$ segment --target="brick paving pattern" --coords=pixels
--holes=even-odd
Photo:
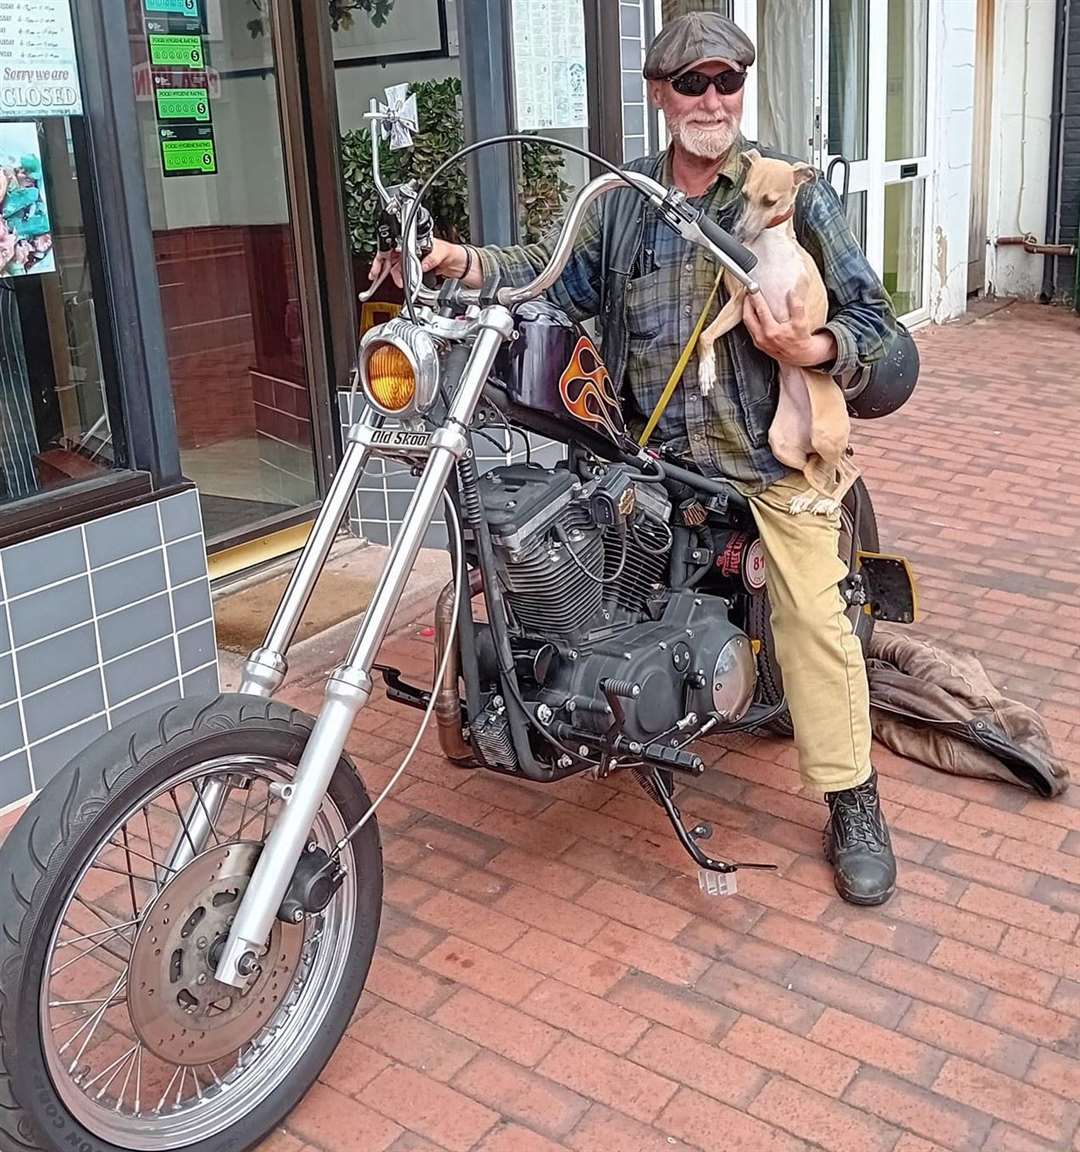
[[[387,892],[380,943],[364,997],[340,1048],[316,1086],[262,1152],[806,1152],[999,1152],[1080,1151],[1080,787],[1049,803],[1013,786],[951,777],[877,749],[876,761],[900,864],[899,890],[883,910],[855,910],[836,898],[819,843],[825,808],[801,796],[792,745],[764,738],[722,738],[708,743],[709,772],[679,799],[686,814],[714,822],[714,852],[779,864],[779,874],[740,873],[738,897],[707,900],[661,812],[629,781],[572,781],[544,789],[452,767],[429,736],[381,814]],[[1063,758],[1080,772],[1080,665],[1080,467],[1071,437],[1080,420],[1080,319],[1064,311],[1017,304],[981,320],[919,334],[924,366],[920,391],[899,415],[857,428],[858,452],[877,506],[884,549],[906,552],[918,572],[924,615],[917,630],[975,648],[998,684],[1041,709]],[[415,732],[416,715],[377,696],[358,723],[350,746],[370,789],[382,788]],[[430,634],[420,626],[396,637],[385,656],[419,679],[431,673]],[[318,684],[284,693],[298,707],[318,708]]]

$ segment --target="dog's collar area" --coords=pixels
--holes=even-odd
[[[793,217],[795,210],[794,203],[786,212],[771,219],[765,226],[766,229],[770,229],[786,222]]]

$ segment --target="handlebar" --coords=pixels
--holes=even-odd
[[[724,253],[742,270],[748,274],[756,267],[757,258],[754,254],[708,216],[703,214],[698,221],[700,227],[709,242]]]
[[[558,281],[567,266],[586,212],[598,198],[618,188],[633,186],[647,198],[666,223],[686,239],[704,249],[751,293],[758,292],[758,284],[750,274],[757,263],[757,257],[705,214],[688,206],[683,193],[668,188],[644,174],[623,171],[601,173],[578,192],[567,214],[548,263],[532,282],[524,286],[499,288],[496,293],[497,302],[510,308],[538,298]],[[458,301],[465,304],[479,303],[481,295],[480,290],[461,288],[455,294]],[[415,296],[422,303],[433,305],[438,302],[439,292],[420,287]]]
[[[380,125],[391,130],[402,129],[407,142],[416,124],[405,125],[405,117],[389,107],[382,111],[374,99],[367,117],[371,122],[373,174],[381,200],[399,213],[405,277],[405,303],[411,317],[414,299],[430,306],[438,306],[441,294],[423,285],[416,243],[418,218],[423,196],[440,173],[479,148],[510,142],[550,145],[576,153],[608,169],[579,191],[566,217],[548,264],[532,282],[522,287],[504,287],[495,292],[497,302],[509,308],[536,299],[558,280],[568,263],[585,213],[598,197],[618,187],[629,186],[645,196],[667,224],[687,240],[704,249],[750,293],[757,293],[758,285],[750,274],[756,263],[756,256],[701,211],[692,207],[681,190],[666,187],[646,175],[624,170],[584,149],[552,138],[513,133],[468,145],[440,164],[419,190],[405,184],[393,198],[382,182],[379,155]],[[480,303],[481,292],[460,288],[453,294],[459,304]]]

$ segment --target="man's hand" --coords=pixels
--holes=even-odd
[[[762,351],[779,362],[802,367],[812,367],[834,361],[838,351],[835,338],[829,331],[814,332],[809,325],[801,299],[792,291],[788,296],[788,320],[781,322],[776,319],[761,291],[746,296],[743,317],[744,323],[755,345]]]
[[[433,272],[447,279],[460,279],[465,271],[468,260],[468,255],[463,245],[449,243],[439,239],[433,239],[431,252],[421,261],[423,273]],[[394,283],[402,287],[401,255],[400,251],[377,253],[372,263],[369,279],[372,284],[377,280],[388,265]],[[477,260],[474,255],[469,275],[464,282],[467,287],[477,288],[482,286],[482,277]]]

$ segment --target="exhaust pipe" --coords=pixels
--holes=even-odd
[[[461,704],[459,690],[459,682],[461,671],[459,643],[455,642],[447,660],[444,676],[435,686],[436,698],[434,711],[441,750],[448,759],[463,766],[474,764],[474,754],[464,735],[461,720]],[[453,618],[455,584],[452,579],[440,593],[436,602],[434,625],[434,672],[436,676],[446,648]],[[482,574],[478,568],[468,572],[468,592],[470,599],[478,594],[482,587]]]

